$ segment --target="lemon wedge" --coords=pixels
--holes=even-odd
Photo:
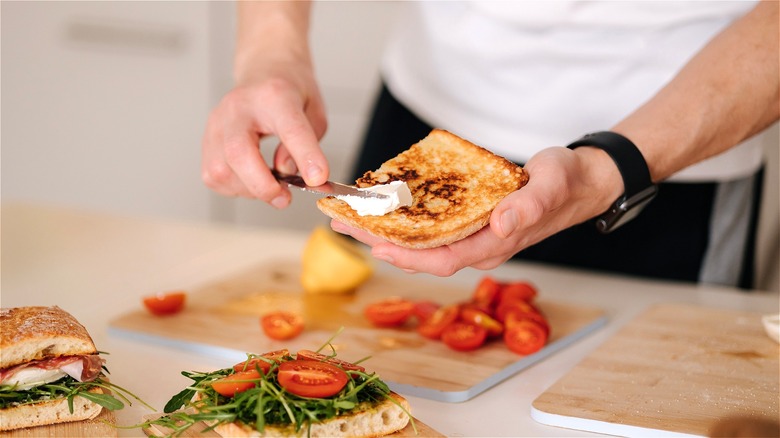
[[[301,282],[304,289],[307,293],[323,293],[340,294],[352,292],[372,276],[373,272],[373,266],[369,257],[356,244],[321,226],[317,226],[311,234],[303,250]]]

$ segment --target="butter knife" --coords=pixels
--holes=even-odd
[[[353,196],[362,198],[381,199],[389,198],[389,196],[366,190],[360,190],[356,187],[329,181],[324,184],[317,186],[311,186],[307,185],[301,176],[282,173],[275,169],[271,169],[273,175],[279,181],[300,189],[315,194],[327,196]]]

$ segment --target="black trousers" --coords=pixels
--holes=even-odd
[[[637,218],[611,233],[605,235],[598,232],[590,221],[574,226],[516,254],[514,259],[535,261],[570,267],[644,277],[691,282],[697,282],[709,239],[710,222],[717,183],[661,183],[658,195]],[[377,169],[383,162],[393,157],[426,136],[433,128],[413,114],[392,96],[384,85],[375,104],[372,118],[365,134],[363,144],[354,168],[354,180],[366,171]],[[755,238],[762,178],[757,178],[747,242],[738,287],[752,288],[754,277]]]

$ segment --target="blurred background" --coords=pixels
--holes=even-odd
[[[0,6],[2,57],[0,123],[2,202],[21,201],[61,205],[120,214],[187,220],[223,222],[249,226],[282,226],[305,230],[328,222],[308,195],[295,191],[292,207],[280,212],[258,201],[224,198],[210,192],[200,180],[200,142],[208,112],[231,87],[235,11],[233,2],[59,2],[1,1]],[[378,64],[385,38],[404,2],[327,1],[314,3],[311,40],[319,80],[329,113],[329,130],[321,143],[332,164],[332,180],[348,182],[351,165],[379,83]],[[769,164],[758,249],[760,289],[778,291],[780,241],[778,203],[778,128],[775,124],[772,143],[766,145]],[[274,143],[261,149],[270,157]]]

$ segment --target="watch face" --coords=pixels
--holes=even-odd
[[[608,212],[597,218],[596,223],[597,228],[603,233],[608,233],[618,228],[636,217],[655,196],[657,193],[657,186],[651,186],[628,199],[623,198],[619,199]]]

